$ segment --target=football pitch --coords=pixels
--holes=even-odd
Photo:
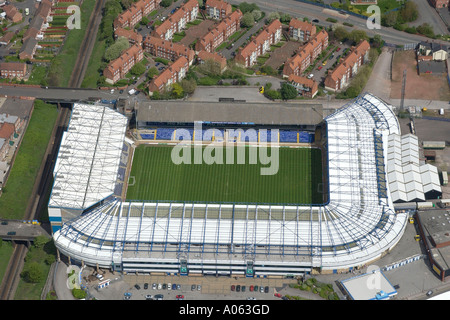
[[[276,174],[266,175],[261,175],[261,169],[270,167],[268,162],[256,161],[252,163],[250,154],[260,148],[251,147],[233,147],[233,164],[226,164],[226,148],[222,148],[223,164],[214,163],[209,165],[206,160],[198,164],[194,163],[194,153],[204,155],[205,147],[186,146],[182,152],[191,156],[191,164],[185,163],[177,164],[173,162],[172,146],[155,146],[141,145],[135,150],[127,192],[127,200],[157,201],[240,203],[300,204],[323,204],[322,183],[322,169],[321,150],[313,148],[276,148],[272,152],[278,152],[278,164]],[[245,162],[238,162],[238,152],[245,152]],[[268,156],[273,154],[269,151]]]

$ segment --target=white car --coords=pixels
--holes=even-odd
[[[152,284],[152,289],[155,290],[157,289],[157,284],[155,283]]]
[[[172,287],[171,283],[168,283],[168,285],[167,289],[170,290],[172,289]]]
[[[310,79],[314,77],[314,74],[309,74],[308,77],[308,79]]]
[[[161,290],[162,289],[162,285],[160,282],[158,285],[158,290]]]

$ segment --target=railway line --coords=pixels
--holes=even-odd
[[[47,148],[46,157],[41,166],[41,170],[36,181],[24,219],[29,220],[36,219],[45,203],[45,195],[52,182],[50,176],[53,171],[55,159],[63,132],[70,115],[70,108],[60,108],[60,111],[51,140]],[[106,0],[96,1],[96,5],[92,13],[87,27],[85,36],[81,45],[77,60],[69,82],[69,87],[74,88],[80,88],[82,83],[83,79],[95,41],[102,16],[102,10]],[[23,266],[24,260],[28,250],[26,243],[16,243],[8,266],[1,283],[0,288],[0,300],[13,300],[16,288],[19,281]]]

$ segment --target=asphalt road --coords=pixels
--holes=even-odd
[[[347,22],[353,24],[355,27],[346,27],[347,30],[358,29],[366,31],[367,34],[370,38],[377,34],[381,35],[384,40],[389,43],[401,45],[405,44],[418,42],[429,38],[423,36],[410,34],[396,30],[392,28],[381,27],[381,29],[375,29],[371,30],[367,26],[366,20],[350,15],[343,15],[333,10],[325,9],[319,6],[307,4],[293,0],[278,0],[273,2],[262,0],[252,0],[252,2],[257,4],[259,8],[267,13],[279,11],[280,12],[287,13],[294,17],[301,18],[307,17],[309,20],[318,19],[320,25],[327,27],[333,24],[324,20],[330,17],[337,19],[339,23]],[[235,0],[228,0],[229,3],[237,5],[243,1]]]

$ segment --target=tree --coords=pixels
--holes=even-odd
[[[161,6],[166,8],[168,7],[172,4],[172,0],[162,0],[160,3]]]
[[[251,12],[253,13],[252,14],[255,21],[259,21],[260,20],[262,16],[262,12],[259,10],[255,10]]]
[[[342,26],[338,26],[334,31],[334,36],[337,40],[342,41],[348,39],[349,35],[348,31],[343,27]]]
[[[281,96],[282,99],[287,100],[296,98],[298,94],[297,90],[291,85],[287,83],[283,83],[281,86],[280,92]]]
[[[171,90],[172,95],[176,98],[182,98],[184,96],[184,92],[182,86],[178,83],[174,83],[172,86],[172,92]]]
[[[253,26],[255,21],[254,17],[253,17],[252,13],[248,12],[244,14],[241,20],[241,26],[245,28],[249,28]]]
[[[280,19],[280,14],[277,12],[271,12],[268,17],[267,20],[268,23],[271,23],[273,20]]]
[[[368,38],[368,37],[365,31],[361,30],[352,30],[350,34],[349,35],[349,40],[353,41],[354,43],[358,43],[363,40],[367,40]]]
[[[256,4],[252,3],[242,2],[244,3],[239,4],[238,9],[244,14],[248,12],[253,12],[255,10],[259,10],[259,8]]]
[[[115,43],[108,48],[105,52],[104,58],[108,61],[114,60],[115,59],[119,57],[123,51],[129,48],[129,44],[128,40],[124,37],[119,37],[115,42]]]
[[[24,269],[21,274],[21,275],[27,283],[28,282],[33,283],[37,283],[44,279],[44,274],[40,265],[38,262],[30,262],[25,265]]]
[[[137,63],[130,69],[130,73],[135,76],[139,76],[143,74],[144,73],[146,69],[144,65],[141,63]]]
[[[159,74],[158,69],[156,67],[152,67],[148,70],[147,75],[147,80],[154,79],[152,78]]]
[[[193,79],[183,79],[180,83],[180,84],[182,88],[185,93],[190,94],[194,93],[197,86],[197,84],[195,80]]]
[[[403,7],[404,8],[400,9],[400,14],[404,21],[406,22],[410,22],[415,21],[418,17],[418,11],[416,3],[415,3],[412,1],[407,1]]]
[[[394,26],[397,22],[397,18],[398,14],[396,11],[390,11],[382,16],[382,18],[381,22],[383,26],[390,27]]]

